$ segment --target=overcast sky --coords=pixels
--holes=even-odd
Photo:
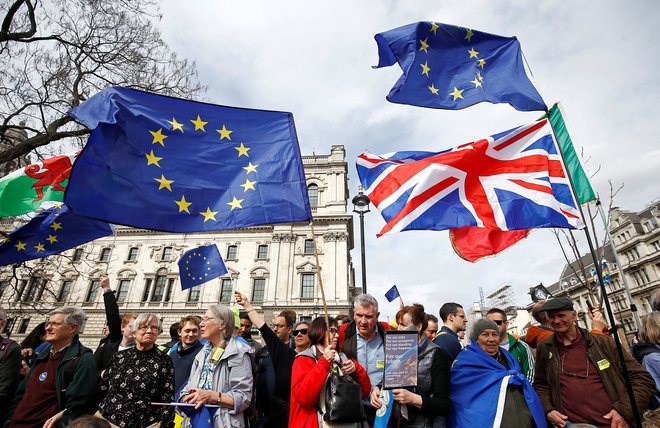
[[[375,154],[407,149],[436,151],[478,139],[535,120],[540,114],[519,112],[507,105],[482,104],[459,111],[437,110],[388,103],[385,97],[402,72],[398,66],[375,70],[370,67],[378,62],[374,34],[417,21],[435,21],[518,38],[537,87],[548,105],[561,100],[573,140],[589,159],[586,168],[592,172],[601,167],[591,183],[608,206],[609,182],[625,186],[614,202],[623,209],[638,211],[660,195],[660,146],[651,129],[658,122],[655,104],[660,97],[658,73],[660,69],[657,29],[660,18],[660,1],[583,1],[364,1],[193,1],[165,0],[160,25],[164,38],[178,54],[197,62],[200,81],[208,86],[205,100],[213,103],[293,112],[303,154],[328,153],[332,144],[342,144],[346,147],[351,197],[355,195],[358,183],[355,167],[356,156],[367,148]],[[528,288],[541,282],[549,286],[558,280],[564,261],[553,234],[547,230],[536,230],[524,241],[496,257],[471,264],[457,257],[450,245],[447,232],[412,231],[375,238],[385,222],[376,210],[366,215],[367,290],[379,299],[383,315],[394,315],[398,303],[388,304],[382,294],[396,283],[406,303],[421,302],[435,315],[443,302],[456,301],[466,306],[479,299],[479,286],[488,292],[507,284],[514,286],[521,306],[529,302]],[[359,228],[356,216],[355,248],[352,253],[357,281],[360,286]]]

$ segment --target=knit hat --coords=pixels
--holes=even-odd
[[[482,318],[482,319],[477,320],[473,326],[471,332],[471,336],[475,341],[477,337],[485,330],[490,329],[495,330],[499,335],[499,330],[496,323],[487,319]]]

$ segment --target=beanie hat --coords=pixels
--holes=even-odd
[[[495,330],[499,335],[499,330],[496,323],[487,319],[482,318],[476,321],[472,328],[471,333],[471,337],[474,341],[484,330],[490,329]]]

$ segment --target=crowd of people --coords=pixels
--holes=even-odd
[[[163,329],[159,315],[151,313],[121,314],[107,277],[101,279],[107,322],[107,334],[94,352],[81,344],[78,334],[86,316],[79,307],[58,308],[20,344],[0,336],[0,427],[191,427],[196,411],[212,409],[207,420],[214,427],[363,427],[368,426],[425,427],[529,427],[564,426],[626,427],[635,425],[634,411],[646,415],[648,426],[656,426],[660,414],[660,311],[646,316],[638,340],[621,361],[601,312],[591,311],[592,331],[577,326],[577,313],[570,299],[560,297],[535,304],[532,313],[539,325],[530,327],[523,338],[510,333],[506,311],[496,307],[471,324],[469,345],[462,342],[468,324],[463,306],[451,302],[441,305],[437,317],[418,304],[401,307],[392,323],[380,321],[378,301],[367,293],[355,297],[353,315],[296,322],[296,312],[284,309],[269,326],[244,294],[235,291],[236,308],[213,304],[203,314],[186,316],[169,328],[173,340],[161,346],[156,343]],[[384,388],[386,332],[394,329],[417,334],[417,376],[414,388]],[[354,420],[332,420],[334,401],[343,402],[327,384],[334,374],[354,385],[355,399],[342,406],[357,405],[361,415]],[[253,327],[259,331],[264,345],[250,337]],[[6,321],[6,311],[0,307],[0,332]],[[631,385],[636,410],[628,396],[626,381]],[[653,303],[657,312],[660,300],[658,293]]]

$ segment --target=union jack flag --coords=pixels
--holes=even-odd
[[[358,157],[357,168],[361,183],[372,202],[380,211],[387,223],[378,235],[407,230],[442,230],[470,226],[501,230],[514,230],[551,227],[568,228],[584,227],[548,120],[542,120],[530,125],[526,125],[442,152],[397,152],[384,155],[376,155],[366,152]]]

